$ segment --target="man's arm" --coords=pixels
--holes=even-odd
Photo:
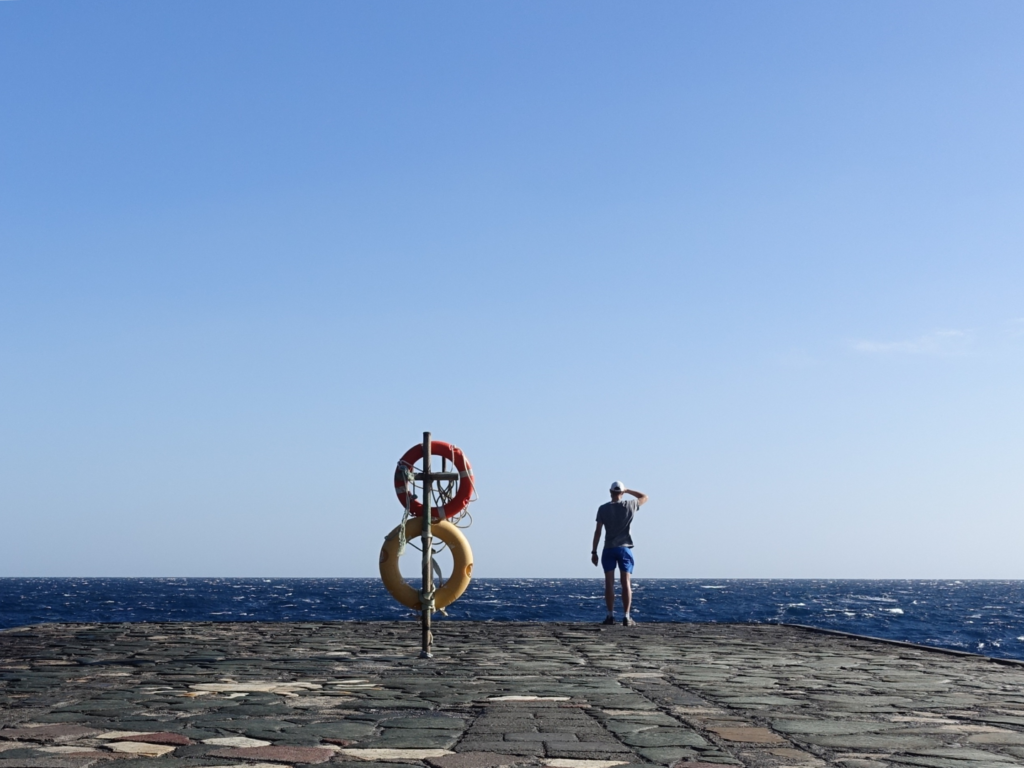
[[[599,543],[602,531],[603,525],[601,522],[597,522],[593,540],[592,551],[592,563],[596,566],[598,565],[599,559],[597,552],[597,547]]]
[[[623,492],[633,496],[637,498],[639,505],[642,505],[648,501],[649,497],[645,494],[635,490],[627,489]]]

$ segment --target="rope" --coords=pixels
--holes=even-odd
[[[412,494],[414,489],[409,486],[412,479],[412,473],[410,468],[402,462],[399,462],[399,468],[404,468],[403,472],[406,480],[405,497],[405,510],[399,528],[399,541],[397,555],[400,558],[404,553],[407,545],[406,532],[406,525],[411,513],[411,501],[416,497]]]

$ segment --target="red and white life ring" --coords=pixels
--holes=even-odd
[[[469,504],[473,491],[473,474],[471,466],[461,449],[449,443],[433,440],[431,444],[431,455],[443,457],[451,461],[459,475],[458,487],[455,496],[449,503],[432,508],[432,519],[450,519],[461,513]],[[406,495],[412,491],[408,476],[415,463],[423,458],[423,449],[421,444],[417,444],[408,450],[399,461],[395,474],[395,486],[398,499],[404,508],[407,501]],[[416,518],[423,515],[423,506],[421,500],[413,498],[410,503],[410,514]]]

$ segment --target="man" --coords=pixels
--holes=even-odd
[[[631,599],[631,575],[634,565],[632,553],[633,542],[630,533],[630,526],[638,508],[649,500],[646,494],[626,488],[623,483],[616,481],[610,487],[611,501],[600,506],[597,513],[597,522],[593,540],[592,561],[596,567],[599,561],[597,547],[601,537],[602,528],[606,529],[604,548],[600,559],[605,573],[605,599],[608,612],[603,624],[610,625],[615,623],[613,611],[615,598],[614,587],[616,566],[620,572],[624,613],[623,626],[635,626],[635,621],[630,617]],[[633,495],[634,499],[623,499],[625,494]]]

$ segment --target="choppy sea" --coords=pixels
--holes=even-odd
[[[734,580],[636,579],[633,615],[640,622],[781,622],[808,625],[995,656],[1024,659],[1024,581],[827,580]],[[413,613],[392,600],[378,579],[254,578],[4,578],[0,580],[0,629],[44,622],[388,620],[415,618]],[[600,621],[604,616],[602,579],[477,579],[448,611],[448,620],[501,621]]]

